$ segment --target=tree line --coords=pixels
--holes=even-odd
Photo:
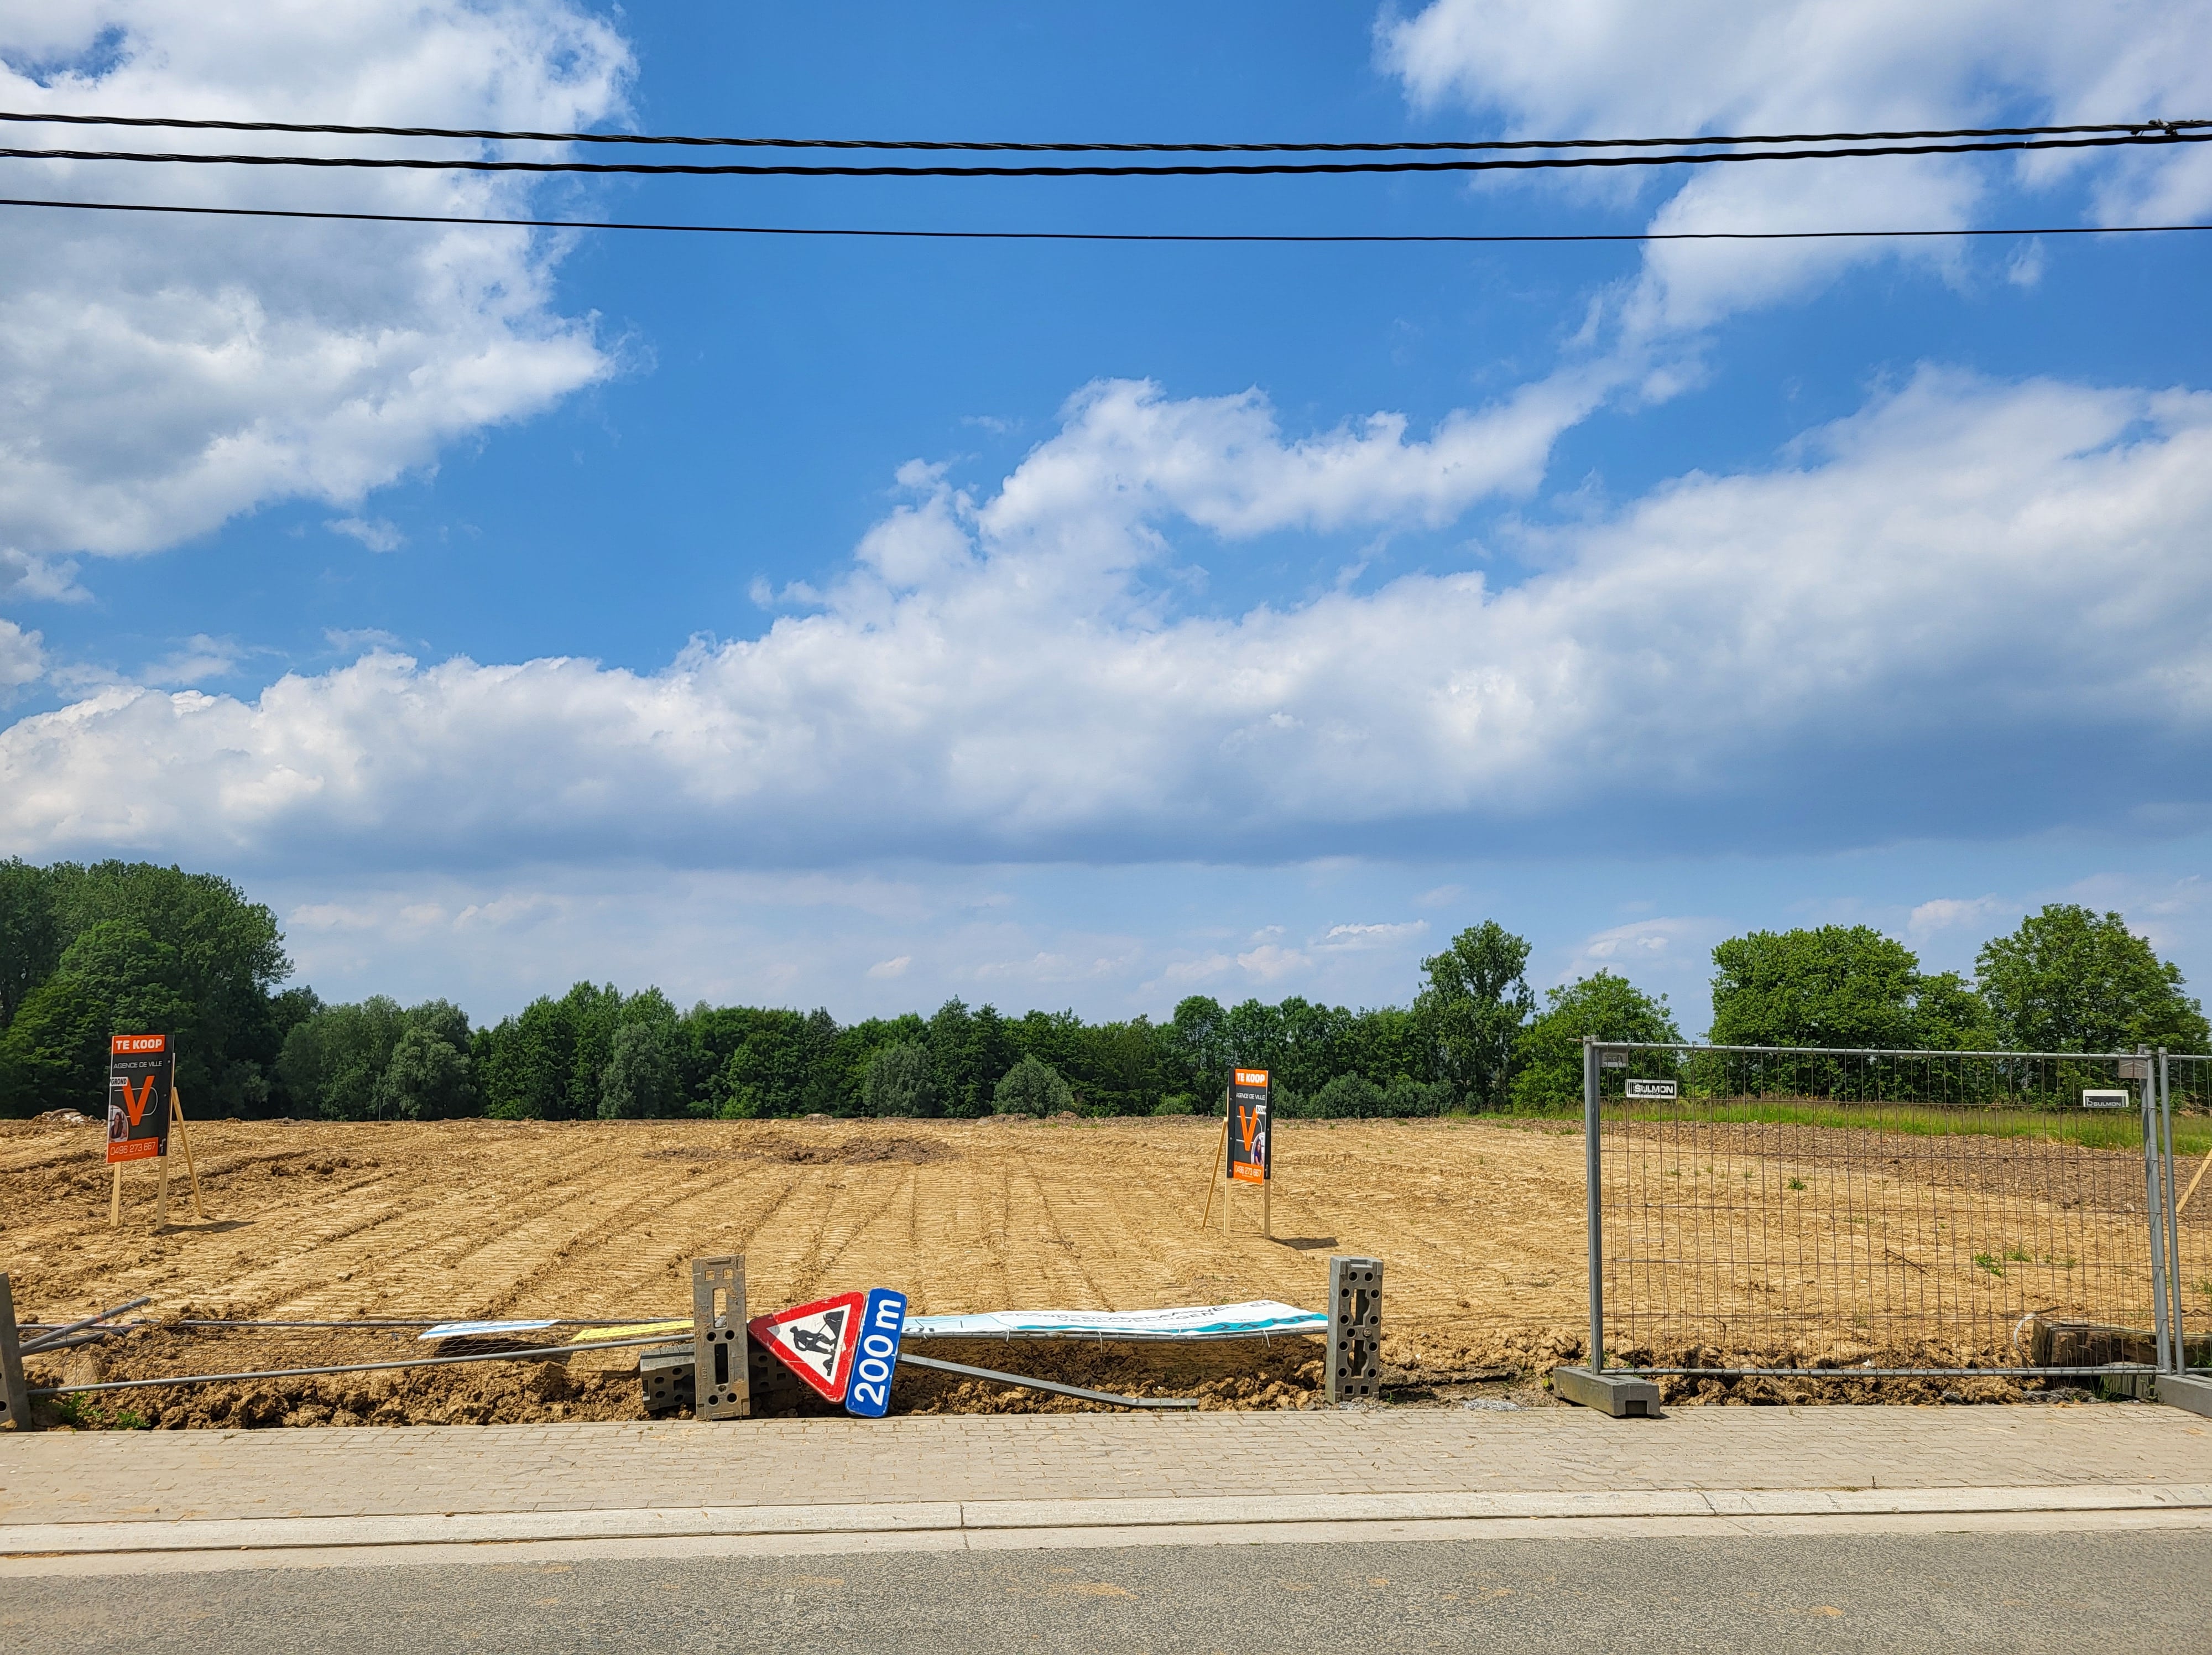
[[[110,1033],[160,1031],[178,1036],[180,1087],[198,1114],[428,1120],[473,1115],[538,1119],[1172,1114],[1213,1110],[1232,1064],[1270,1069],[1285,1115],[1348,1118],[1489,1110],[1559,1111],[1580,1102],[1583,1038],[1672,1043],[1683,1037],[1667,1001],[1604,969],[1537,995],[1526,980],[1530,944],[1491,920],[1467,928],[1426,960],[1410,1005],[1352,1009],[1291,996],[1273,1004],[1187,996],[1167,1018],[1088,1022],[1071,1011],[1011,1013],[951,998],[933,1012],[842,1024],[826,1010],[675,1005],[661,990],[581,983],[482,1027],[449,1001],[323,1003],[309,988],[281,986],[292,973],[274,915],[221,877],[146,864],[0,863],[0,1115],[100,1106]],[[1748,933],[1713,949],[1711,1043],[1723,1044],[2028,1050],[2208,1050],[2212,1032],[2179,973],[2115,914],[2053,904],[1980,949],[1973,977],[1926,972],[1906,945],[1864,925]]]

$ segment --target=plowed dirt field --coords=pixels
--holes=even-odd
[[[155,1175],[145,1163],[125,1169],[124,1227],[110,1231],[100,1129],[0,1123],[0,1264],[13,1278],[19,1317],[55,1323],[145,1293],[155,1298],[143,1315],[279,1318],[688,1316],[692,1256],[742,1251],[755,1311],[870,1285],[905,1288],[915,1314],[1006,1309],[1135,1309],[1270,1298],[1319,1308],[1331,1252],[1385,1259],[1388,1355],[1404,1371],[1460,1372],[1496,1360],[1499,1342],[1571,1342],[1583,1293],[1580,1136],[1547,1123],[1315,1123],[1286,1129],[1278,1141],[1272,1239],[1260,1236],[1257,1195],[1237,1190],[1229,1232],[1197,1224],[1218,1123],[1174,1118],[1125,1122],[406,1123],[204,1123],[191,1128],[208,1219],[194,1218],[174,1153],[168,1226],[152,1226]],[[1311,1392],[1319,1347],[1291,1340],[1254,1385],[1252,1354],[1132,1353],[1118,1365],[1027,1345],[1008,1356],[933,1346],[933,1353],[1036,1373],[1079,1365],[1090,1384],[1212,1385],[1228,1403],[1271,1405]],[[391,1359],[391,1336],[222,1335],[191,1353],[152,1333],[92,1348],[101,1378]],[[448,1371],[429,1390],[466,1405],[457,1417],[578,1417],[629,1410],[635,1387],[599,1406],[586,1394],[539,1396],[496,1364]],[[1012,1397],[901,1378],[902,1406],[999,1406]],[[369,1414],[411,1386],[378,1378],[365,1391]],[[569,1364],[571,1368],[634,1366],[634,1351]],[[407,1417],[438,1417],[402,1395]]]

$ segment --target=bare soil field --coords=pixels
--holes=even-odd
[[[0,1268],[12,1275],[19,1317],[55,1323],[145,1293],[155,1300],[141,1316],[289,1319],[685,1317],[692,1256],[742,1251],[754,1312],[859,1287],[902,1287],[917,1314],[1012,1309],[1124,1310],[1267,1298],[1319,1307],[1332,1252],[1385,1260],[1386,1378],[1406,1399],[1543,1398],[1538,1382],[1551,1363],[1580,1354],[1585,1287],[1580,1131],[1541,1122],[1284,1123],[1277,1145],[1272,1238],[1258,1234],[1258,1196],[1237,1190],[1230,1232],[1197,1226],[1218,1123],[1171,1118],[1121,1121],[335,1123],[210,1122],[191,1129],[208,1216],[194,1217],[176,1155],[167,1226],[152,1227],[155,1174],[143,1165],[125,1169],[124,1228],[111,1232],[100,1129],[0,1122]],[[641,1411],[631,1349],[547,1361],[115,1393],[70,1411],[88,1424],[245,1425],[636,1417]],[[1115,1390],[1196,1396],[1208,1407],[1297,1407],[1314,1400],[1322,1372],[1315,1341],[1202,1348],[932,1343],[929,1354]],[[36,1384],[394,1360],[421,1349],[410,1331],[203,1332],[167,1325],[34,1362]],[[1080,1405],[908,1370],[899,1381],[900,1411],[1026,1409]],[[1670,1384],[1674,1395],[1712,1400],[1859,1399],[1875,1387],[1708,1380]],[[1972,1396],[2017,1396],[2010,1382],[1987,1380]]]

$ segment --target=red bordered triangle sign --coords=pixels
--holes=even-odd
[[[748,1321],[748,1333],[828,1400],[839,1402],[844,1398],[858,1339],[866,1293],[856,1291]]]

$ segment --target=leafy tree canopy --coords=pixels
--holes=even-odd
[[[883,1048],[872,1056],[866,1072],[864,1098],[868,1114],[886,1117],[917,1117],[933,1116],[939,1112],[939,1087],[928,1050],[919,1043],[903,1042]]]
[[[1981,1008],[1972,990],[1955,975],[1923,976],[1917,956],[1905,945],[1867,926],[1826,926],[1783,932],[1757,932],[1725,940],[1714,948],[1712,1044],[1728,1045],[1901,1049],[1953,1048],[1972,1044],[1981,1032]]]
[[[2198,1053],[2212,1048],[2203,1007],[2184,991],[2184,978],[2176,965],[2160,959],[2148,941],[2130,930],[2118,912],[2097,913],[2076,904],[2053,904],[2025,918],[2015,932],[1985,943],[1977,959],[1977,982],[1998,1038],[2008,1050],[2053,1051],[2129,1051],[2140,1044]]]
[[[1505,1102],[1516,1042],[1534,1005],[1534,996],[1523,975],[1531,945],[1491,920],[1461,931],[1448,949],[1422,962],[1427,982],[1417,996],[1413,1012],[1434,1051],[1440,1073],[1471,1106],[1492,1109]]]
[[[1074,1100],[1071,1088],[1055,1070],[1032,1056],[1025,1056],[1000,1080],[994,1091],[994,1105],[996,1112],[1042,1117],[1073,1110]]]
[[[1553,1110],[1582,1104],[1583,1092],[1583,1040],[1585,1036],[1607,1041],[1662,1044],[1681,1040],[1664,995],[1649,996],[1621,976],[1602,970],[1572,983],[1547,990],[1545,1007],[1521,1034],[1516,1048],[1516,1070],[1510,1092],[1515,1108],[1534,1111]],[[1655,1073],[1664,1064],[1646,1064],[1644,1072]]]

